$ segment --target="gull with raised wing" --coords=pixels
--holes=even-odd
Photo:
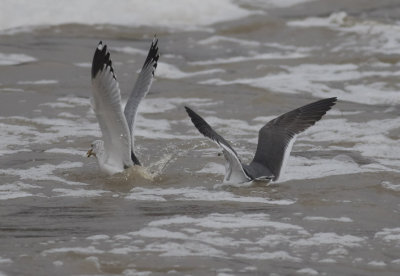
[[[282,115],[270,121],[260,129],[259,133],[257,149],[254,157],[249,165],[243,164],[238,155],[231,145],[208,124],[205,120],[192,110],[185,106],[185,108],[191,120],[200,133],[209,138],[221,147],[226,161],[224,182],[235,184],[243,183],[255,180],[261,180],[269,182],[278,180],[288,158],[297,135],[316,123],[336,102],[337,98],[333,97],[317,101],[293,110]]]
[[[91,72],[93,99],[93,106],[102,134],[102,140],[96,140],[91,144],[91,148],[87,153],[87,157],[95,156],[98,162],[100,169],[110,175],[120,172],[134,165],[141,165],[134,151],[134,127],[136,114],[140,101],[145,97],[149,90],[153,79],[159,57],[158,48],[158,39],[154,38],[151,45],[146,59],[132,91],[129,97],[124,110],[122,108],[119,84],[116,78],[109,52],[106,46],[100,41],[95,51],[93,59]]]

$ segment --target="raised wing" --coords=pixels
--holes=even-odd
[[[131,137],[132,159],[136,164],[140,164],[139,160],[136,157],[133,152],[134,146],[134,127],[135,119],[137,111],[139,104],[149,91],[151,85],[154,77],[154,73],[157,66],[157,62],[159,58],[158,47],[158,39],[154,37],[146,59],[137,79],[133,89],[126,104],[124,112],[127,123],[130,130]]]
[[[212,128],[205,120],[192,110],[188,107],[185,106],[186,111],[191,119],[191,120],[199,132],[219,145],[223,150],[225,158],[228,162],[226,169],[225,182],[240,182],[249,181],[250,179],[244,171],[242,164],[236,152],[226,140],[216,132]]]
[[[337,97],[320,100],[296,109],[282,115],[272,120],[260,129],[257,148],[254,159],[252,161],[249,166],[255,169],[258,168],[265,167],[271,171],[274,176],[273,181],[278,179],[285,160],[290,154],[291,147],[297,134],[302,132],[319,121],[324,114],[334,105],[337,99]]]
[[[129,129],[124,115],[122,109],[120,91],[118,82],[115,76],[107,46],[100,41],[96,50],[93,58],[91,74],[92,80],[93,103],[94,110],[100,126],[103,136],[104,146],[107,157],[107,163],[113,163],[122,166],[127,167],[132,165],[131,156],[131,141]]]

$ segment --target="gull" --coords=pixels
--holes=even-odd
[[[190,108],[185,106],[186,111],[199,132],[216,143],[222,148],[223,154],[226,160],[225,165],[225,172],[224,183],[233,184],[238,184],[258,180],[269,182],[278,180],[290,154],[294,142],[298,134],[304,131],[321,119],[321,118],[336,102],[338,98],[334,97],[317,101],[293,110],[282,115],[270,121],[259,130],[258,143],[254,157],[250,164],[243,164],[237,153],[229,143],[220,135],[201,117]]]
[[[134,152],[134,127],[137,110],[141,100],[145,97],[149,90],[152,82],[159,57],[158,48],[158,39],[154,37],[146,59],[127,102],[124,111],[122,108],[120,90],[112,64],[107,46],[100,41],[95,51],[92,64],[91,73],[91,78],[93,98],[92,104],[102,133],[102,140],[96,140],[91,144],[91,148],[87,153],[87,157],[93,156],[96,157],[100,170],[110,175],[120,172],[134,165],[142,165]]]

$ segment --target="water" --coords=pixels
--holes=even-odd
[[[399,58],[400,48],[399,22],[400,4],[396,1],[300,1],[241,1],[231,1],[153,2],[144,7],[140,1],[126,1],[110,6],[107,1],[94,7],[90,0],[84,5],[60,3],[75,9],[61,9],[44,1],[3,1],[0,26],[0,275],[344,275],[398,275],[400,271],[400,160]],[[147,170],[131,169],[123,174],[107,177],[101,174],[95,160],[84,157],[92,141],[100,137],[101,133],[90,105],[90,62],[98,41],[102,40],[109,45],[124,101],[130,91],[154,33],[158,34],[161,54],[160,62],[151,91],[141,106],[136,126],[138,155]],[[248,186],[222,186],[224,167],[218,148],[198,133],[183,110],[186,104],[202,114],[225,138],[231,141],[244,161],[250,161],[256,147],[258,129],[274,116],[318,99],[337,95],[340,101],[321,121],[298,137],[285,172],[279,182],[268,186],[258,182]]]

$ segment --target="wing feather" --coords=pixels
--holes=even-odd
[[[286,113],[272,120],[260,129],[257,148],[254,159],[252,161],[249,166],[254,168],[262,166],[270,170],[274,176],[273,180],[277,180],[279,177],[285,157],[287,157],[291,148],[292,141],[297,135],[316,123],[336,102],[337,98],[333,97],[317,101]]]
[[[159,58],[158,47],[158,39],[155,37],[152,42],[146,59],[140,73],[139,74],[133,89],[129,97],[126,105],[124,111],[125,116],[130,132],[131,136],[131,140],[132,158],[134,162],[140,164],[133,152],[134,146],[134,127],[137,110],[140,103],[142,99],[146,96],[150,89],[154,76],[155,71],[157,66],[157,62]]]
[[[112,163],[121,167],[131,166],[132,162],[130,157],[131,147],[131,141],[129,129],[124,115],[122,109],[119,85],[116,79],[109,53],[106,46],[100,42],[96,50],[93,58],[91,75],[92,77],[93,107],[101,129],[103,137],[105,152],[107,156],[107,163]]]
[[[225,182],[234,182],[239,179],[242,181],[249,181],[250,179],[243,169],[243,166],[238,155],[231,145],[208,124],[203,118],[188,107],[185,106],[186,111],[191,119],[191,120],[199,132],[219,145],[223,150],[225,158],[228,162],[228,168],[225,177]]]

